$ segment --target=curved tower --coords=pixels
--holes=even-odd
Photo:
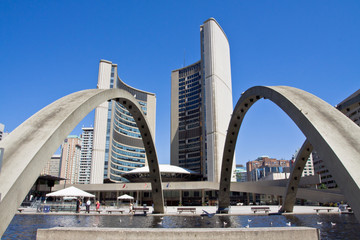
[[[112,101],[101,104],[95,111],[94,132],[93,159],[92,160],[91,179],[90,183],[94,184],[99,183],[103,183],[105,178],[115,182],[123,181],[121,174],[143,166],[147,165],[147,161],[144,147],[142,141],[140,132],[136,125],[135,121],[129,111],[117,101]],[[125,90],[133,95],[141,106],[143,111],[146,116],[152,130],[152,137],[155,133],[155,125],[156,99],[155,94],[136,89],[124,83],[117,75],[117,64],[101,59],[99,68],[98,87],[100,89],[117,88]]]
[[[229,42],[225,34],[215,19],[209,18],[200,28],[201,50],[201,60],[183,68],[172,71],[171,78],[172,83],[171,98],[171,164],[186,168],[202,174],[205,180],[219,182],[223,150],[226,133],[233,109]],[[235,164],[233,168],[235,171]]]

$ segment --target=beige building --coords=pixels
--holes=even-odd
[[[60,165],[61,155],[55,154],[57,155],[53,155],[50,160],[49,160],[44,168],[41,173],[41,175],[49,175],[57,177],[61,176],[60,175]]]
[[[172,71],[171,76],[171,164],[192,170],[203,175],[203,179],[215,182],[219,182],[226,133],[233,109],[229,42],[223,30],[214,18],[210,18],[203,23],[200,27],[201,53],[201,60],[188,66]],[[235,170],[235,160],[234,162],[233,170]]]
[[[66,180],[60,182],[60,184],[66,183],[67,184],[74,184],[78,183],[79,164],[80,160],[81,146],[81,138],[77,136],[71,135],[70,136],[64,140],[64,141],[61,147],[61,157],[60,172],[60,176],[61,178],[65,178]]]
[[[110,101],[99,105],[95,110],[93,150],[91,166],[91,171],[90,184],[99,184],[105,181],[120,182],[124,180],[121,176],[124,173],[146,165],[147,160],[143,143],[140,132],[131,114],[126,108],[116,101]],[[118,75],[117,64],[101,59],[99,67],[98,83],[97,88],[102,89],[117,88],[125,90],[133,95],[140,105],[147,119],[153,137],[155,140],[156,98],[155,94],[136,89],[124,83]]]

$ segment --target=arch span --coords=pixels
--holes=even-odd
[[[0,236],[5,231],[12,218],[31,187],[36,180],[44,166],[63,141],[73,129],[88,113],[103,102],[114,99],[124,105],[132,115],[141,133],[148,161],[150,171],[152,192],[154,203],[154,212],[163,213],[164,209],[163,190],[162,192],[161,178],[155,146],[153,137],[145,116],[142,111],[140,106],[134,97],[129,93],[123,90],[117,89],[92,89],[77,92],[66,96],[58,100],[47,106],[35,114],[19,126],[0,143],[0,148],[4,148],[3,162],[0,177],[0,191],[1,195],[0,208]]]
[[[229,206],[231,170],[236,141],[242,121],[246,113],[253,104],[261,98],[269,99],[281,108],[295,123],[304,134],[309,142],[318,153],[321,158],[326,159],[325,165],[331,172],[354,211],[357,219],[360,219],[360,205],[357,200],[360,199],[360,161],[358,156],[360,156],[360,128],[353,122],[343,114],[332,106],[315,96],[302,90],[285,86],[276,86],[270,87],[258,86],[249,89],[243,93],[234,110],[229,125],[225,143],[224,150],[221,173],[219,195],[219,208],[225,208]]]

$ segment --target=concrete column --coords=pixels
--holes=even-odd
[[[180,195],[179,196],[179,200],[182,205],[182,190],[179,190]]]
[[[137,190],[136,192],[136,196],[135,203],[136,201],[139,205],[140,202],[139,201],[139,190]]]
[[[116,194],[116,206],[118,206],[118,202],[119,192],[117,189]]]
[[[201,191],[202,203],[203,206],[205,202],[205,191],[203,188]]]

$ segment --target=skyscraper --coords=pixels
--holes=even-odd
[[[140,132],[130,112],[123,106],[119,102],[111,101],[102,104],[96,108],[95,112],[93,152],[91,170],[91,176],[90,183],[94,184],[99,183],[103,183],[104,179],[108,179],[111,181],[117,182],[125,180],[121,176],[122,173],[130,171],[136,168],[145,166],[147,162],[145,151]],[[155,140],[155,124],[156,102],[155,94],[136,89],[127,85],[118,77],[117,70],[117,64],[101,59],[99,67],[98,83],[97,88],[102,89],[118,88],[125,90],[133,95],[140,105],[147,118],[149,126],[152,131],[152,135]]]
[[[83,184],[89,184],[90,182],[91,166],[92,155],[93,139],[93,127],[86,127],[82,128],[82,132],[83,130],[81,137],[82,141],[81,142],[81,153],[79,167],[79,176],[78,183]]]
[[[81,145],[81,141],[80,137],[73,135],[69,135],[64,141],[61,147],[61,154],[60,177],[62,178],[66,178],[66,180],[63,180],[68,184],[76,184],[78,181],[79,165],[80,159]]]
[[[201,60],[188,66],[172,71],[171,76],[171,164],[190,169],[202,174],[205,180],[219,182],[223,151],[227,130],[233,109],[229,42],[225,34],[215,19],[209,18],[200,28],[201,56]],[[234,162],[233,171],[235,168],[235,160]]]

